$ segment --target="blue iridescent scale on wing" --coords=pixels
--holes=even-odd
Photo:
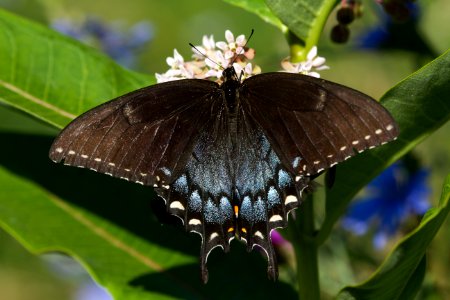
[[[182,211],[175,208],[170,211],[184,220],[186,229],[199,233],[202,237],[202,273],[207,275],[206,264],[207,256],[212,249],[219,246],[227,250],[232,239],[237,237],[246,242],[249,250],[257,246],[261,247],[267,254],[269,262],[269,275],[275,278],[277,274],[276,259],[271,240],[270,234],[273,229],[287,226],[287,214],[300,203],[299,194],[308,184],[296,185],[292,176],[283,167],[280,160],[262,131],[255,122],[247,117],[244,111],[240,110],[232,116],[235,120],[230,120],[230,114],[221,113],[215,120],[205,126],[205,130],[199,136],[182,174],[171,184],[171,188],[166,194],[169,201],[181,201],[186,209]],[[297,200],[286,205],[283,200],[289,195]],[[229,126],[233,121],[236,126]]]

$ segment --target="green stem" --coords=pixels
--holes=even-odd
[[[286,37],[290,46],[290,58],[291,62],[298,62],[302,61],[306,59],[307,54],[306,50],[304,41],[297,37],[292,31],[288,30],[286,34]]]
[[[300,207],[297,216],[297,220],[291,221],[293,230],[291,231],[293,235],[292,239],[295,249],[297,265],[297,277],[299,292],[299,299],[304,300],[320,300],[320,294],[319,276],[318,265],[318,248],[315,239],[316,230],[314,223],[314,214],[313,197],[309,196]]]
[[[286,38],[290,47],[290,58],[291,62],[300,62],[305,60],[309,51],[313,46],[317,46],[324,27],[329,16],[334,8],[339,2],[338,0],[322,0],[320,7],[313,22],[310,24],[310,28],[306,35],[307,36],[301,36],[299,32],[296,34],[290,29],[285,32]]]
[[[311,25],[311,28],[307,37],[306,42],[306,47],[309,51],[313,46],[318,44],[321,35],[326,22],[334,8],[339,2],[338,0],[323,0],[320,8],[314,21]]]

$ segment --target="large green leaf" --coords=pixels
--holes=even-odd
[[[428,246],[445,220],[450,211],[450,174],[446,179],[440,201],[439,206],[429,210],[418,227],[404,238],[397,245],[370,279],[364,283],[360,285],[344,288],[339,294],[338,299],[375,299],[373,300],[413,299],[419,288],[425,272],[425,254]]]
[[[15,107],[58,127],[62,127],[82,112],[119,95],[149,84],[153,82],[152,77],[125,70],[110,59],[94,50],[56,32],[0,9],[0,101]]]
[[[225,257],[220,251],[213,251],[209,258],[210,280],[206,286],[200,282],[198,258],[200,243],[199,236],[185,233],[180,226],[162,226],[154,216],[151,203],[164,208],[162,200],[155,198],[151,189],[84,170],[56,165],[48,160],[48,151],[53,138],[0,132],[0,139],[7,142],[0,147],[0,225],[32,252],[61,251],[74,257],[84,265],[98,282],[107,288],[118,299],[216,298],[223,299],[232,297],[237,299],[281,295],[287,299],[295,297],[295,293],[290,286],[281,282],[271,283],[267,281],[265,259],[260,253],[245,254],[245,247],[237,242],[232,245],[233,251]],[[141,75],[125,70],[95,51],[44,27],[0,10],[0,100],[49,123],[62,127],[82,111],[118,95],[152,82],[151,76]],[[223,286],[235,286],[237,282],[244,287],[259,287],[223,290]]]
[[[438,128],[450,120],[450,105],[447,101],[450,97],[450,50],[402,81],[386,93],[382,98],[380,102],[390,111],[400,128],[400,135],[397,140],[381,147],[361,154],[350,160],[339,165],[337,169],[336,181],[332,189],[327,191],[326,210],[326,217],[318,237],[319,242],[323,242],[329,234],[334,224],[345,211],[348,204],[359,190],[391,163],[405,154]]]
[[[279,28],[284,31],[285,27],[278,18],[274,15],[266,4],[264,0],[223,0],[226,2],[242,8],[255,14],[265,21]]]
[[[325,23],[332,10],[337,2],[336,0],[265,0],[266,4],[272,11],[288,28],[292,32],[306,45],[306,49],[310,49],[312,46],[317,45],[320,34]]]

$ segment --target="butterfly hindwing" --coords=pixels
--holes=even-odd
[[[301,191],[307,186],[307,182],[296,183],[293,178],[283,167],[279,159],[258,125],[240,109],[231,123],[223,105],[218,105],[213,114],[216,118],[211,118],[197,138],[183,173],[171,183],[169,189],[161,189],[157,191],[166,199],[169,213],[176,215],[183,221],[186,230],[196,232],[202,236],[201,262],[202,278],[206,282],[208,278],[206,264],[209,253],[216,247],[222,247],[226,253],[229,249],[231,241],[235,236],[246,242],[249,251],[258,245],[268,256],[268,273],[271,278],[276,278],[278,273],[275,254],[270,235],[273,229],[287,226],[288,213],[301,203]]]
[[[260,127],[255,121],[245,110],[241,109],[238,115],[238,140],[237,147],[235,182],[240,204],[237,215],[237,224],[236,228],[238,236],[247,243],[247,247],[250,252],[256,245],[263,249],[268,259],[268,277],[275,279],[278,275],[278,270],[275,253],[272,242],[271,233],[273,229],[286,227],[289,212],[300,205],[302,191],[308,184],[307,180],[296,183],[292,175],[284,167],[269,141]]]

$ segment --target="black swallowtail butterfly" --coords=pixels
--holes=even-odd
[[[53,143],[49,155],[53,161],[86,168],[145,185],[153,186],[159,195],[165,199],[168,212],[181,218],[186,229],[202,235],[201,258],[202,279],[206,282],[208,277],[206,264],[208,253],[218,245],[228,252],[232,238],[238,237],[246,242],[249,250],[258,244],[268,256],[268,273],[271,278],[277,278],[278,270],[270,234],[273,229],[287,227],[287,214],[299,205],[312,177],[358,153],[395,139],[398,134],[397,125],[388,112],[369,96],[339,84],[304,75],[278,72],[256,75],[241,82],[232,66],[223,71],[224,82],[220,85],[212,81],[197,79],[186,79],[158,84],[137,90],[94,108],[77,118],[64,129]]]

